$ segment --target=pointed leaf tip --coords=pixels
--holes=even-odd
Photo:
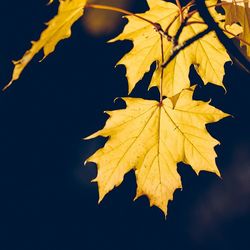
[[[60,3],[57,15],[47,23],[47,28],[42,32],[39,41],[32,41],[32,45],[30,50],[26,51],[21,60],[14,62],[15,66],[13,72],[12,81],[11,83],[19,78],[23,71],[36,54],[42,50],[44,51],[44,56],[41,61],[51,53],[54,52],[56,45],[62,40],[67,38],[71,36],[71,27],[84,13],[83,9],[85,5],[87,0],[63,0],[65,1],[60,1]],[[50,0],[49,3],[50,5],[54,0]]]

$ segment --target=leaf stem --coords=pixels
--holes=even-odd
[[[250,43],[241,38],[237,36],[235,36],[236,35],[226,29],[223,29],[221,28],[224,32],[229,34],[230,35],[234,36],[235,40],[236,39],[240,41],[246,45],[250,46]]]
[[[181,0],[177,0],[175,1],[177,6],[178,6],[180,14],[181,21],[182,23],[184,19],[183,16],[183,12],[182,7],[180,1]]]
[[[165,68],[161,67],[160,85],[159,92],[160,90],[160,104],[162,104],[163,98],[163,83],[164,73],[164,69]],[[164,51],[163,36],[164,35],[160,34],[161,51],[161,65],[163,64],[165,60],[164,57]]]
[[[146,22],[154,26],[155,28],[155,22],[152,21],[143,17],[126,10],[116,7],[106,5],[92,4],[87,4],[86,3],[85,8],[91,8],[95,9],[108,10],[124,14],[133,16]]]
[[[103,10],[107,10],[116,12],[128,15],[133,16],[150,24],[154,27],[155,31],[156,31],[162,35],[166,37],[169,39],[168,35],[165,33],[160,24],[152,21],[141,16],[137,14],[135,14],[129,11],[116,7],[106,5],[92,4],[87,4],[86,3],[85,8],[90,8]]]
[[[194,0],[191,1],[186,5],[182,8],[182,12],[183,11],[188,8],[193,6],[195,2]]]

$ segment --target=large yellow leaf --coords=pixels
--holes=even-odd
[[[250,1],[234,0],[224,0],[225,4],[221,6],[225,9],[226,15],[226,24],[239,23],[240,23],[243,28],[243,31],[241,35],[240,33],[240,37],[249,44],[250,44]],[[247,55],[250,57],[250,46],[245,44],[246,43],[241,42],[241,46],[246,46]]]
[[[54,18],[47,23],[47,27],[42,33],[39,40],[35,42],[32,42],[32,46],[30,50],[28,50],[20,60],[14,62],[15,67],[13,72],[12,79],[8,85],[6,85],[5,89],[11,85],[13,81],[17,80],[20,76],[23,70],[32,59],[39,51],[43,49],[44,53],[44,58],[54,51],[57,44],[61,40],[67,38],[71,36],[71,27],[83,14],[83,9],[85,5],[87,0],[60,0],[60,4],[59,8],[58,13]],[[49,2],[50,4],[54,1],[50,0]]]
[[[190,84],[188,76],[190,67],[193,63],[205,84],[209,82],[218,85],[223,86],[222,80],[224,75],[224,63],[230,59],[226,51],[217,38],[213,31],[184,50],[182,50],[174,60],[165,68],[163,76],[163,95],[170,97],[178,93],[183,89],[189,87]],[[159,65],[162,63],[160,34],[154,30],[151,24],[139,19],[134,16],[127,16],[128,22],[124,30],[119,36],[110,41],[125,40],[129,40],[133,41],[133,49],[123,57],[118,63],[126,65],[127,75],[130,93],[140,79],[141,80],[145,73],[149,71],[152,63],[157,62],[157,68],[153,76],[150,87],[160,85],[161,70]],[[163,31],[172,23],[169,33],[171,36],[175,35],[181,24],[178,7],[174,4],[160,0],[148,1],[150,9],[144,13],[138,15],[161,25]],[[197,13],[192,16],[189,21],[194,23],[184,28],[179,40],[182,43],[187,40],[206,29],[206,25],[198,23],[203,21]],[[164,38],[163,43],[165,60],[168,59],[172,52],[172,42]],[[214,15],[215,11],[214,8],[209,8]],[[217,1],[206,1],[209,3],[213,3]],[[184,15],[188,14],[186,9]],[[222,15],[215,14],[220,17]]]
[[[168,201],[173,199],[173,194],[176,189],[181,187],[181,182],[180,177],[177,171],[177,163],[182,162],[191,165],[197,174],[202,170],[213,172],[220,175],[215,162],[216,154],[213,148],[219,143],[207,132],[205,124],[215,122],[227,116],[228,115],[210,105],[206,102],[192,100],[193,88],[182,91],[179,95],[172,98],[164,100],[161,105],[158,101],[147,100],[136,98],[123,98],[127,105],[126,109],[107,112],[110,117],[103,129],[86,138],[90,139],[98,136],[109,137],[109,139],[103,148],[99,149],[96,153],[87,160],[87,162],[96,162],[98,169],[98,174],[94,181],[98,182],[99,192],[99,202],[111,190],[122,182],[125,174],[135,168],[137,183],[137,193],[136,198],[142,195],[148,195],[151,205],[157,205],[166,215]]]

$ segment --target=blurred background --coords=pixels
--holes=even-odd
[[[166,221],[160,210],[154,207],[150,208],[147,198],[143,197],[133,203],[136,188],[134,172],[127,174],[122,185],[106,196],[102,203],[98,205],[98,193],[96,183],[89,183],[96,175],[96,168],[94,164],[83,166],[83,161],[105,142],[101,139],[86,141],[80,139],[103,127],[107,117],[102,111],[119,108],[119,103],[113,104],[114,97],[127,95],[127,85],[124,66],[114,67],[117,61],[132,47],[130,42],[105,43],[121,31],[126,21],[118,14],[87,10],[84,18],[73,26],[73,33],[71,38],[60,43],[54,53],[41,63],[42,54],[38,55],[22,74],[21,79],[5,92],[0,95],[0,250],[79,250],[172,249],[249,249],[250,217],[250,135],[249,131],[250,77],[237,66],[225,65],[226,73],[225,82],[228,92],[224,94],[223,89],[209,85],[203,87],[200,78],[191,70],[190,78],[193,83],[199,83],[195,98],[206,100],[212,99],[212,104],[226,112],[233,114],[235,118],[228,118],[216,124],[209,125],[207,130],[222,143],[216,149],[219,156],[216,160],[224,179],[220,179],[213,174],[203,172],[197,177],[190,167],[180,164],[178,170],[181,175],[184,189],[175,192],[174,201],[169,204],[168,215]],[[12,68],[11,60],[20,58],[26,50],[30,48],[30,40],[37,40],[44,27],[43,23],[56,14],[57,3],[48,7],[45,0],[29,0],[23,1],[13,0],[1,2],[0,77],[1,88],[10,80]],[[146,1],[121,0],[97,1],[93,3],[111,4],[133,11],[142,12],[147,9]],[[152,98],[155,94],[155,90],[146,93],[150,72],[133,92],[132,96]]]

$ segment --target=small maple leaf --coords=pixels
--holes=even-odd
[[[169,97],[173,96],[180,92],[181,90],[190,86],[189,78],[188,78],[190,66],[194,64],[198,72],[206,85],[209,82],[223,87],[224,63],[231,60],[222,44],[218,40],[214,32],[210,33],[192,44],[192,45],[181,51],[164,70],[163,75],[162,94]],[[157,61],[157,67],[151,81],[150,86],[151,87],[160,85],[162,56],[161,49],[161,39],[159,33],[153,29],[152,24],[146,22],[134,16],[127,16],[128,23],[125,27],[123,32],[110,42],[121,40],[129,40],[133,41],[133,49],[123,57],[118,63],[126,66],[127,71],[126,75],[128,80],[129,89],[129,93],[132,91],[138,81],[142,79],[145,73],[149,71],[152,63]],[[181,24],[179,8],[174,4],[160,0],[156,1],[148,0],[149,10],[142,14],[136,15],[159,24],[164,31],[169,26],[168,34],[173,37],[175,35]],[[195,36],[206,29],[207,25],[202,23],[203,21],[197,12],[188,21],[193,24],[184,27],[179,39],[180,44]],[[166,61],[172,53],[173,46],[172,42],[164,38],[163,43],[164,57]],[[219,23],[223,17],[216,12],[213,6],[210,10]],[[230,31],[238,34],[240,30],[232,28]],[[183,13],[184,16],[188,14],[188,7]],[[217,1],[207,1],[207,4],[215,3]]]
[[[104,147],[100,149],[85,162],[93,162],[97,164],[98,172],[97,176],[95,180],[98,184],[99,190],[99,203],[104,196],[116,186],[120,185],[126,173],[133,169],[135,170],[137,183],[137,193],[136,198],[142,195],[147,195],[151,205],[157,205],[166,215],[168,201],[173,199],[173,194],[176,189],[181,187],[181,182],[180,177],[177,171],[177,163],[182,162],[191,165],[197,174],[202,170],[209,171],[220,175],[215,162],[216,155],[214,148],[219,142],[215,139],[207,132],[205,124],[215,122],[229,115],[212,106],[207,102],[192,100],[194,88],[190,88],[171,98],[165,99],[160,103],[156,101],[137,98],[123,98],[127,106],[125,109],[107,112],[110,117],[103,129],[86,138],[90,139],[98,136],[109,137]]]
[[[35,42],[32,42],[32,46],[30,50],[27,51],[21,59],[17,61],[13,61],[14,65],[15,65],[11,81],[4,87],[4,89],[8,88],[13,82],[19,78],[22,72],[27,65],[38,52],[43,49],[44,55],[43,59],[47,56],[54,51],[57,44],[60,40],[67,38],[71,36],[71,27],[83,14],[83,9],[85,5],[87,0],[60,0],[59,10],[56,16],[51,20],[47,23],[47,27],[42,33],[39,40]],[[54,1],[50,0],[49,3],[50,4]]]
[[[250,6],[250,1],[234,0],[224,0],[225,4],[222,5],[225,10],[226,16],[226,24],[240,23],[243,29],[243,31],[240,35],[240,39],[241,38],[249,44],[247,44],[241,41],[241,43],[240,41],[241,46],[246,46],[246,51],[249,58],[250,56]]]

